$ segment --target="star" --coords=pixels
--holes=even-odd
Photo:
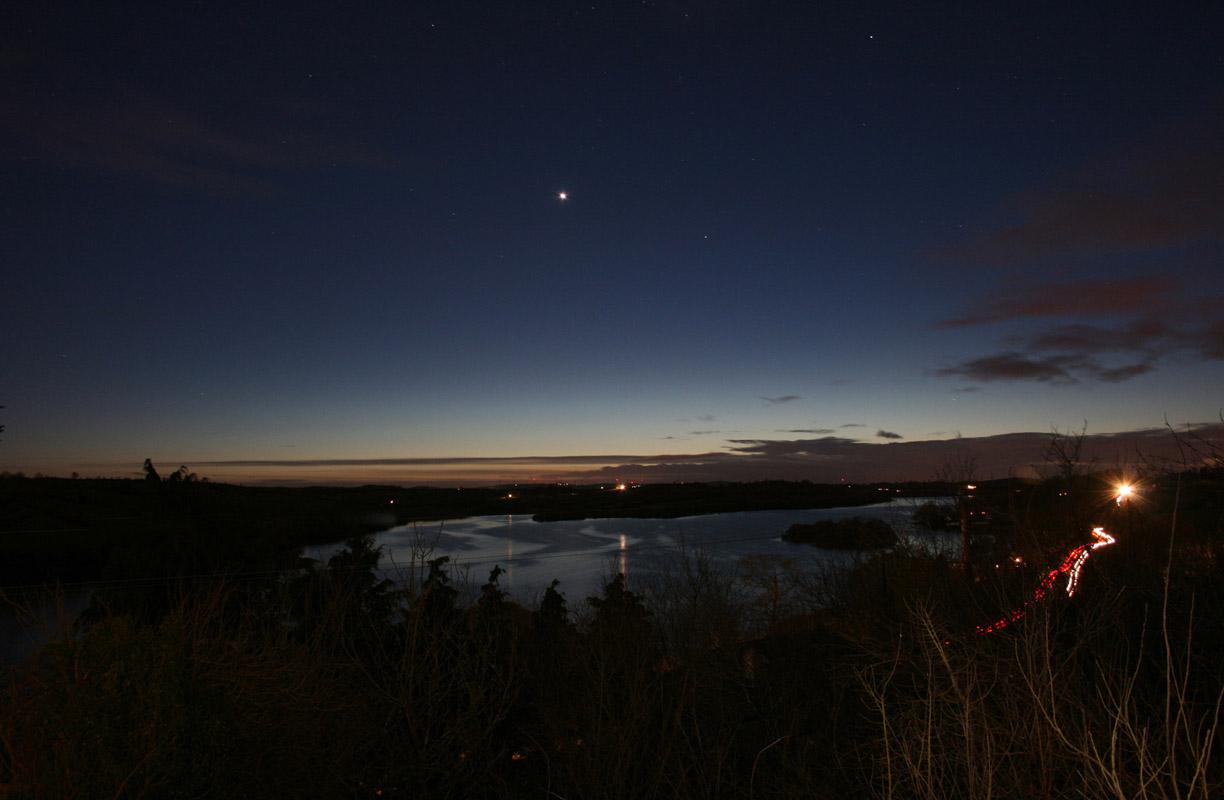
[[[557,195],[557,199],[563,202],[568,200],[568,193],[565,191],[560,191]]]

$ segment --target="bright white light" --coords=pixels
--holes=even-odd
[[[1124,500],[1128,500],[1134,495],[1134,489],[1132,485],[1128,484],[1120,484],[1117,488],[1116,504],[1121,505]]]
[[[564,201],[568,200],[568,193],[564,191],[560,191],[557,196],[558,200]]]

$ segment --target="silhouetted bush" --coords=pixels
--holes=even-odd
[[[956,529],[958,525],[955,508],[949,505],[927,502],[920,505],[913,514],[913,521],[916,526],[930,531],[947,531]]]

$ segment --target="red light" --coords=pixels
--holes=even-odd
[[[1068,597],[1074,596],[1083,566],[1093,551],[1113,544],[1117,541],[1101,527],[1095,527],[1092,531],[1094,541],[1077,547],[1071,550],[1058,567],[1046,573],[1030,598],[1007,615],[988,625],[975,626],[975,634],[984,635],[996,632],[1021,619],[1031,606],[1043,600],[1060,575],[1067,574],[1066,590]]]

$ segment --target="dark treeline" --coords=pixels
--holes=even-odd
[[[963,565],[958,557],[901,545],[862,556],[848,566],[814,573],[777,559],[731,575],[691,551],[649,579],[613,577],[595,598],[568,597],[558,585],[526,607],[508,601],[493,569],[470,606],[463,605],[447,561],[424,552],[393,583],[382,578],[371,539],[357,534],[327,565],[296,562],[277,572],[238,572],[211,580],[112,584],[99,588],[89,615],[10,674],[0,705],[0,790],[14,797],[669,797],[1213,797],[1224,787],[1218,727],[1224,667],[1224,470],[1149,475],[1133,503],[1117,505],[1108,476],[1079,474],[1036,483],[977,484],[972,507],[989,518],[973,535],[994,541]],[[1051,565],[1089,537],[1080,524],[1107,525],[1118,541],[1089,560],[1074,598],[1061,585],[997,635],[976,636],[974,627],[1022,607]],[[1019,560],[994,561],[1001,548]]]

